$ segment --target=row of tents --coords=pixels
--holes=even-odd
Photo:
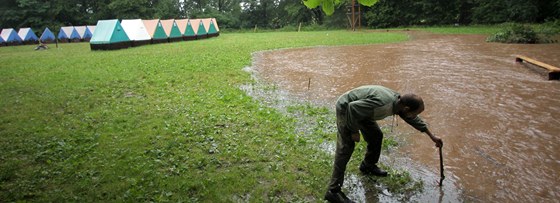
[[[119,49],[143,45],[200,39],[219,36],[219,28],[215,18],[207,18],[203,19],[169,19],[165,20],[155,19],[150,20],[132,19],[124,19],[120,21],[118,19],[106,20],[99,20],[97,24],[90,41],[90,46],[91,50],[108,50]]]
[[[56,41],[54,40],[58,40],[58,42],[81,42],[90,40],[95,30],[96,26],[85,25],[87,26],[67,26],[61,27],[56,38],[54,34],[49,28],[45,28],[45,29],[39,38],[31,28],[20,28],[18,32],[11,28],[2,29],[0,36],[0,45],[14,45],[31,44],[35,44],[40,42],[45,43],[51,43]]]

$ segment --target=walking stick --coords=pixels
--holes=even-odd
[[[442,146],[440,146],[439,149],[440,166],[440,180],[439,185],[441,188],[443,180],[445,179],[444,170],[443,162],[442,151]]]

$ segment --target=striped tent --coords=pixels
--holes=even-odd
[[[212,20],[217,31],[219,33],[220,30],[217,22],[216,18],[212,18]]]
[[[201,20],[199,19],[189,19],[189,21],[193,30],[194,35],[196,39],[200,39],[208,37],[206,35],[206,31],[205,31]]]
[[[86,30],[84,34],[83,39],[84,41],[89,42],[92,36],[93,36],[93,31],[94,33],[95,29],[96,26],[87,25],[86,28]]]
[[[182,39],[181,31],[180,31],[176,22],[174,19],[169,19],[167,20],[161,20],[161,23],[163,28],[165,32],[168,37],[169,42],[181,41]]]
[[[57,36],[60,42],[68,42],[79,41],[80,39],[80,37],[74,26],[64,26],[66,27],[61,27],[59,32],[58,36]]]
[[[204,18],[206,19],[201,19],[204,27],[207,32],[208,37],[214,37],[218,36],[218,32],[216,28],[214,23],[213,18]]]
[[[38,42],[38,38],[31,28],[20,28],[18,32],[19,37],[21,38],[24,44],[35,44]]]
[[[80,41],[84,41],[84,36],[86,32],[87,29],[86,26],[76,26],[74,27],[76,31],[78,34]]]
[[[22,44],[22,40],[19,36],[15,31],[14,29],[10,28],[5,28],[4,30],[3,28],[0,34],[0,37],[3,38],[3,39],[7,46],[8,45],[18,45]]]
[[[93,34],[87,26],[86,25],[86,29],[83,36],[82,37],[83,41],[88,42],[89,42]]]
[[[168,42],[168,37],[164,30],[160,20],[158,19],[155,19],[151,20],[143,20],[143,22],[149,35],[151,36],[153,44],[158,43]]]
[[[93,36],[94,30],[95,32],[96,26],[95,25],[87,25],[86,27]]]
[[[181,35],[184,35],[185,34],[185,30],[188,22],[188,19],[176,19],[175,21],[177,24],[177,28],[178,26],[180,33],[181,31]]]
[[[54,34],[51,32],[49,28],[45,28],[45,29],[42,34],[40,38],[39,39],[41,42],[46,43],[55,42],[56,39]]]
[[[183,36],[183,40],[195,40],[196,38],[196,34],[193,29],[190,19],[182,19],[180,20],[176,20],[179,29],[180,29]]]

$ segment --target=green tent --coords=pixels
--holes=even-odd
[[[218,36],[218,32],[217,29],[214,24],[213,19],[214,18],[205,18],[207,19],[202,19],[202,24],[203,22],[204,27],[207,32],[208,37],[213,37]]]
[[[97,24],[94,32],[90,41],[91,50],[108,50],[126,48],[130,47],[130,40],[126,33],[117,19],[111,20],[99,20]]]
[[[168,36],[169,42],[178,41],[182,40],[182,35],[180,30],[178,27],[177,23],[174,19],[171,19],[167,20],[161,20],[161,23],[164,30],[167,36]]]
[[[158,19],[154,19],[152,20],[143,20],[143,22],[146,28],[152,39],[152,43],[158,43],[167,42],[168,40],[168,36],[165,31],[160,20]]]
[[[201,19],[193,19],[194,22],[191,21],[193,26],[193,27],[195,26],[199,28],[197,29],[196,33],[197,39],[200,39],[207,38],[207,30],[205,28],[203,23]]]
[[[191,22],[190,19],[189,19],[185,28],[183,36],[184,40],[191,40],[196,39],[196,34],[194,30]]]

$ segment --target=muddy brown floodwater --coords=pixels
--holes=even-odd
[[[255,60],[253,66],[259,79],[272,83],[292,96],[315,103],[332,107],[340,94],[360,85],[375,84],[387,86],[401,93],[415,93],[423,97],[427,109],[421,115],[430,125],[430,130],[444,140],[445,169],[451,186],[445,189],[443,201],[494,202],[559,202],[560,196],[560,81],[549,81],[539,68],[516,63],[513,55],[522,54],[555,66],[560,66],[560,44],[522,45],[487,43],[483,35],[438,35],[412,31],[407,33],[412,38],[409,42],[375,45],[330,47],[320,47],[267,51],[254,54]],[[427,136],[415,131],[401,120],[396,130],[405,136],[406,144],[399,149],[400,154],[412,161],[413,175],[438,178],[439,160],[436,148]],[[373,199],[383,202],[382,198],[369,197],[361,191],[368,186],[350,187],[352,197],[367,201]],[[419,201],[442,201],[441,191],[421,197]],[[425,190],[437,190],[434,183],[425,183]],[[351,175],[349,184],[360,185]],[[360,160],[362,155],[354,154],[353,159]],[[390,161],[392,156],[381,160]]]

